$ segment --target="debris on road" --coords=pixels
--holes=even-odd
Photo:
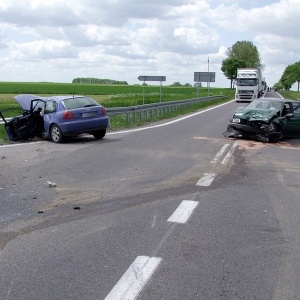
[[[56,183],[48,181],[47,182],[48,186],[51,188],[53,188],[57,186]]]

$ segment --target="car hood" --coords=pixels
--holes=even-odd
[[[235,111],[234,116],[234,118],[238,118],[243,119],[248,121],[252,121],[259,120],[267,121],[276,116],[278,111],[277,110],[263,109],[251,109],[243,108],[239,108]]]
[[[49,98],[45,97],[43,97],[35,95],[25,94],[21,94],[14,97],[14,98],[19,104],[24,111],[30,111],[31,107],[31,101],[33,100],[37,100],[37,99],[45,101]]]

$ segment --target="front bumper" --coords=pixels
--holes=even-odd
[[[237,131],[246,133],[251,134],[263,134],[264,132],[260,129],[256,127],[251,126],[243,124],[235,123],[229,123],[227,131],[229,128]]]
[[[238,138],[244,138],[248,139],[248,138],[263,142],[268,142],[271,140],[278,140],[282,136],[282,132],[269,131],[265,131],[259,128],[247,125],[235,123],[229,123],[227,129],[228,130],[223,133],[223,136],[227,137]]]

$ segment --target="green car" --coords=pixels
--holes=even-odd
[[[260,98],[251,102],[245,107],[239,107],[234,113],[227,128],[227,131],[222,134],[227,137],[251,139],[263,142],[276,142],[284,138],[296,137],[300,137],[300,102],[286,99],[270,98]]]

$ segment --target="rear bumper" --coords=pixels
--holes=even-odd
[[[73,121],[67,122],[69,121],[59,123],[57,124],[60,128],[64,136],[72,136],[83,133],[90,133],[107,129],[109,126],[109,116],[105,116],[100,118],[95,118],[85,119],[84,122],[80,121]],[[50,129],[52,124],[49,124],[49,135],[50,133]]]

